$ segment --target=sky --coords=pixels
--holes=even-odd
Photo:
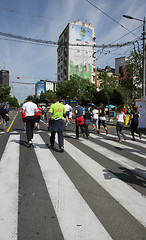
[[[33,43],[30,43],[7,37],[2,36],[1,33],[11,34],[28,38],[31,38],[57,42],[59,38],[59,36],[67,25],[69,23],[79,20],[88,24],[91,23],[95,29],[96,39],[96,43],[98,46],[110,44],[121,44],[138,39],[141,47],[143,42],[140,40],[143,29],[143,22],[127,19],[122,16],[124,14],[143,20],[146,15],[146,0],[90,0],[38,0],[0,0],[0,70],[3,69],[9,70],[11,91],[21,104],[29,94],[35,94],[34,84],[27,84],[30,83],[35,83],[42,79],[46,80],[57,81],[57,46]],[[126,56],[128,56],[133,49],[133,45],[129,45],[121,48],[112,48],[108,49],[96,48],[95,58],[96,56],[95,66],[101,68],[105,68],[107,65],[115,69],[115,58]],[[132,34],[128,32],[132,30]]]

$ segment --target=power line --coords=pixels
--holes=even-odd
[[[56,42],[52,41],[43,40],[39,39],[29,38],[21,36],[15,35],[13,34],[0,32],[0,35],[3,36],[10,38],[18,39],[24,41],[32,42],[37,43],[53,45],[65,46],[67,47],[68,45],[71,46],[89,47],[100,48],[106,48],[121,47],[125,46],[130,45],[137,41],[138,40],[126,42],[122,44],[111,44],[103,45],[105,44],[101,45],[95,45],[79,44],[63,43]]]
[[[13,81],[11,83],[22,84],[26,84],[29,85],[27,84],[34,85],[36,84],[34,83],[22,82],[17,82]]]
[[[110,16],[102,10],[88,0],[84,0],[87,2],[101,12],[106,16],[112,20],[126,30],[130,33],[131,33],[135,36],[137,37],[137,35],[136,35],[131,31],[125,27],[125,26],[121,24],[116,20],[112,17]]]

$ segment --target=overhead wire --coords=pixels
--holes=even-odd
[[[109,15],[102,10],[98,7],[92,3],[88,0],[84,0],[87,2],[101,12],[106,16],[112,20],[126,30],[130,33],[131,33],[135,36],[137,37],[137,35],[135,34],[124,26],[125,25],[120,24],[119,22]]]
[[[64,43],[64,42],[62,43],[56,42],[49,40],[50,41],[46,40],[38,39],[25,37],[16,35],[13,34],[0,32],[0,35],[3,36],[10,38],[18,39],[24,41],[22,40],[26,41],[38,43],[48,44],[52,45],[65,46],[65,45],[68,46],[68,45],[70,46],[74,46],[89,47],[93,47],[93,45],[82,44],[78,44]],[[122,47],[128,45],[134,44],[132,43],[135,41],[130,41],[120,44],[111,44],[103,45],[105,44],[101,45],[94,45],[94,48],[105,48]]]

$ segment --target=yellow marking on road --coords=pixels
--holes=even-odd
[[[1,124],[4,122],[2,121],[0,123]]]
[[[13,120],[10,125],[6,131],[7,132],[9,132],[10,129],[14,122],[14,121],[16,118],[18,114],[18,112],[17,112],[14,118],[13,119]]]

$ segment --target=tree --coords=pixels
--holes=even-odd
[[[54,102],[55,93],[53,91],[49,90],[45,92],[44,96],[44,100],[48,105],[49,101],[50,103]],[[40,98],[41,100],[41,97]]]
[[[121,75],[120,78],[120,84],[122,92],[121,93],[123,96],[124,101],[126,101],[126,103],[131,102],[131,101],[136,99],[137,98],[141,98],[142,92],[142,78],[143,74],[142,65],[143,53],[141,49],[139,48],[139,44],[136,51],[136,49],[135,46],[133,51],[131,51],[129,58],[129,63],[125,68],[125,72],[122,77]]]
[[[19,104],[17,99],[14,95],[14,97],[10,97],[8,101],[10,106],[11,108],[11,106],[15,107],[19,107]]]
[[[110,102],[110,98],[112,95],[114,91],[114,90],[118,89],[118,79],[116,77],[112,76],[108,76],[107,73],[108,72],[102,72],[99,77],[102,79],[101,86],[102,90],[103,89],[105,97],[106,97],[108,104],[109,106]]]
[[[127,67],[127,68],[129,72],[131,71],[133,76],[133,80],[132,97],[133,99],[140,98],[141,98],[142,92],[142,86],[143,70],[142,63],[143,57],[143,53],[141,49],[139,48],[139,44],[136,51],[136,49],[134,46],[134,50],[131,53],[129,57],[130,58],[130,62],[128,66]]]
[[[58,85],[57,88],[56,92],[61,98],[66,100],[73,99],[81,99],[79,100],[90,102],[93,97],[93,93],[96,92],[96,88],[95,84],[91,83],[88,79],[84,79],[77,75],[72,75],[69,81],[65,81],[61,84]]]
[[[0,84],[0,102],[2,103],[3,102],[7,102],[9,100],[10,96],[10,92],[11,88],[6,84]]]

